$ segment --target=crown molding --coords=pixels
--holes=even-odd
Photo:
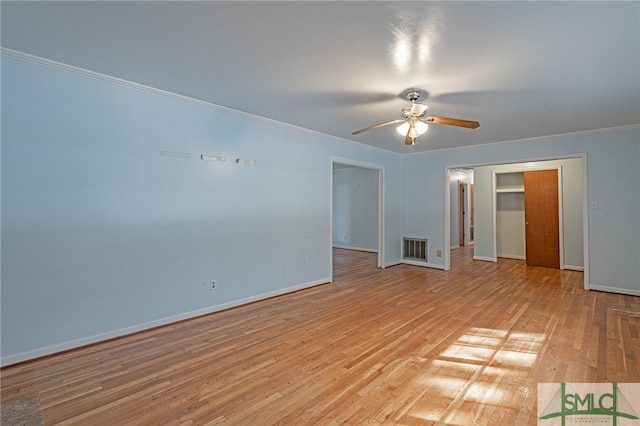
[[[568,137],[584,135],[590,135],[607,133],[616,131],[635,130],[640,130],[640,124],[631,124],[633,125],[628,125],[606,128],[597,129],[549,135],[512,140],[500,141],[475,145],[463,146],[447,148],[402,154],[406,156],[425,154],[437,152],[485,147],[500,145],[505,144],[510,144],[533,141],[547,140],[560,137]]]
[[[209,102],[126,80],[45,58],[0,46],[0,55],[25,62],[71,73],[96,80],[128,88],[199,106],[211,109],[252,120],[288,128],[307,133],[317,135],[355,144],[370,149],[378,150],[388,153],[401,155],[392,151],[381,148],[368,145],[355,141],[298,126],[272,119],[230,108]]]
[[[229,113],[238,114],[262,119],[263,118],[197,99],[181,95],[167,91],[137,83],[100,73],[63,63],[44,58],[18,51],[2,47],[0,53],[4,56],[30,63],[55,69],[75,74],[124,87],[190,103],[218,110]]]

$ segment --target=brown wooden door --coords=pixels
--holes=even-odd
[[[532,265],[556,268],[560,268],[559,235],[559,212],[558,189],[558,177],[557,170],[525,171],[524,174],[526,259],[527,265]]]

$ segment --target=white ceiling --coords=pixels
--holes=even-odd
[[[640,2],[364,2],[216,2],[212,1],[132,2],[1,2],[2,47],[139,83],[282,122],[401,153],[465,146],[640,124]],[[475,120],[482,124],[475,130],[433,124],[410,148],[391,126],[352,136],[354,130],[397,118],[408,103],[402,96],[410,87],[426,92],[420,100],[429,105],[429,114]]]

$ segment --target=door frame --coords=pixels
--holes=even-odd
[[[458,223],[459,233],[458,238],[459,242],[459,246],[467,246],[473,244],[473,240],[471,237],[471,233],[473,214],[473,198],[472,194],[473,182],[458,182]]]
[[[497,175],[501,174],[526,172],[527,171],[557,170],[558,186],[558,197],[559,233],[559,252],[560,270],[565,269],[564,264],[564,242],[563,209],[563,201],[562,166],[549,167],[541,165],[542,166],[529,167],[525,168],[517,167],[500,170],[500,172],[492,171],[492,179],[493,209],[492,213],[493,217],[493,246],[494,252],[493,255],[496,262],[498,258],[497,249],[497,197]]]
[[[450,261],[451,261],[450,248],[450,192],[449,188],[450,180],[450,172],[455,169],[508,164],[517,165],[521,163],[570,159],[580,159],[582,170],[582,204],[583,222],[582,226],[583,230],[583,287],[586,291],[590,289],[589,246],[589,230],[588,189],[587,170],[588,166],[586,153],[577,153],[545,157],[525,158],[519,158],[473,163],[468,163],[445,165],[443,170],[444,180],[444,236],[443,234],[444,246],[448,248],[444,252],[444,270],[451,270]]]
[[[378,239],[377,262],[377,267],[381,269],[385,267],[384,239],[384,166],[379,164],[369,163],[343,158],[332,156],[330,160],[330,167],[329,206],[329,246],[330,280],[333,281],[333,262],[332,258],[333,242],[333,207],[334,171],[334,164],[338,164],[347,166],[356,167],[377,171],[378,201]]]

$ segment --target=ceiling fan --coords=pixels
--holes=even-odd
[[[441,124],[467,128],[472,129],[479,127],[479,122],[454,118],[434,116],[426,116],[427,105],[416,102],[420,96],[419,90],[411,90],[406,95],[407,99],[412,102],[411,107],[406,107],[402,109],[401,114],[402,118],[381,123],[358,130],[351,134],[356,135],[371,130],[394,124],[404,123],[397,128],[397,131],[405,136],[405,145],[415,145],[415,139],[422,134],[426,132],[429,123]]]

